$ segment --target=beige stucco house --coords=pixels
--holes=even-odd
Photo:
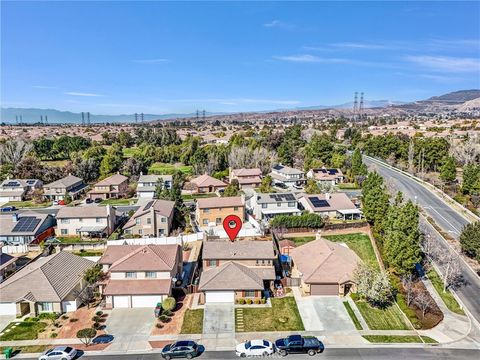
[[[88,193],[88,197],[91,199],[103,199],[120,198],[124,197],[128,189],[128,178],[125,176],[117,173],[102,180],[96,183],[93,187]]]
[[[125,234],[130,235],[135,235],[143,237],[151,237],[168,236],[172,229],[173,218],[174,216],[175,202],[161,199],[157,199],[149,201],[140,207],[123,227]]]
[[[223,197],[201,198],[196,200],[197,204],[196,209],[196,221],[200,227],[215,226],[221,226],[226,216],[231,215],[235,215],[239,217],[243,223],[245,216],[245,208],[244,199],[239,196],[234,197]]]
[[[44,185],[44,196],[46,200],[64,200],[66,195],[70,196],[73,200],[77,198],[87,189],[87,186],[82,179],[72,175],[68,175],[68,176],[48,184]]]
[[[111,205],[101,206],[89,205],[91,206],[64,207],[60,208],[57,214],[57,235],[64,237],[73,236],[104,237],[109,236],[115,229],[117,222],[117,217],[115,209]]]

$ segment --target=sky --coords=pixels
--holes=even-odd
[[[47,2],[1,1],[1,107],[35,107],[101,114],[152,113],[188,113],[204,109],[209,112],[236,112],[337,104],[352,101],[354,92],[365,92],[365,100],[413,101],[457,90],[480,88],[480,2],[389,2],[173,2],[83,1]]]

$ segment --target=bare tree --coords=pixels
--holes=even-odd
[[[26,142],[22,139],[11,139],[0,145],[0,163],[9,163],[15,166],[28,154],[33,147],[31,143]]]
[[[408,275],[403,277],[402,280],[402,284],[406,294],[406,298],[407,304],[409,307],[415,296],[415,284],[412,273]]]
[[[414,139],[410,140],[408,152],[408,171],[413,174],[415,169],[414,160],[414,144],[413,140]]]
[[[436,260],[438,256],[438,243],[432,236],[428,234],[423,234],[421,246],[423,251],[429,261],[431,262]]]
[[[446,292],[447,288],[457,285],[461,278],[461,266],[459,256],[451,251],[444,251],[439,254],[438,261],[440,267],[441,277],[444,285],[443,292]]]
[[[266,149],[262,147],[257,148],[252,150],[245,146],[238,146],[232,148],[228,157],[229,166],[235,169],[242,168],[259,168],[263,174],[269,173],[273,164],[276,160],[276,156],[275,152]]]
[[[450,140],[450,150],[452,155],[460,162],[466,165],[474,162],[480,155],[480,138],[478,135],[474,135],[468,137],[465,141],[459,144],[454,143],[453,139]]]
[[[422,318],[424,318],[429,309],[434,305],[434,302],[427,290],[420,290],[415,293],[415,295],[414,302],[422,312]]]

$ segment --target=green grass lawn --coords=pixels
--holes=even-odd
[[[360,189],[360,188],[357,184],[353,183],[340,183],[336,185],[339,188],[337,189],[342,189],[351,190]]]
[[[73,252],[73,254],[84,257],[88,257],[101,256],[103,255],[103,251],[90,251],[87,250],[83,251],[79,251]]]
[[[184,173],[188,175],[191,175],[193,170],[192,171],[192,166],[182,165],[177,165],[165,163],[158,163],[158,162],[153,164],[149,167],[148,172],[150,174],[169,175],[173,174],[175,170],[179,170]]]
[[[125,199],[121,198],[123,199],[110,199],[102,200],[100,204],[101,205],[130,205],[130,203],[136,201],[132,199]]]
[[[316,239],[316,237],[314,236],[301,236],[299,237],[286,237],[285,239],[293,241],[297,247],[312,241]]]
[[[29,200],[27,201],[16,201],[8,202],[8,203],[4,205],[4,207],[9,206],[14,206],[17,208],[39,208],[46,207],[51,205],[51,202],[35,203],[33,201]]]
[[[293,297],[287,297],[283,298],[271,298],[272,307],[266,308],[250,308],[247,306],[243,308],[244,330],[246,332],[277,331],[300,331],[304,330],[303,322],[298,311],[297,305]]]
[[[50,167],[65,167],[69,161],[70,160],[45,160],[43,161],[40,162],[45,166]]]
[[[78,236],[71,236],[67,237],[58,236],[54,237],[62,243],[98,243],[103,241],[105,240],[100,239],[96,239],[90,240],[87,238],[81,238]]]
[[[340,242],[344,243],[352,250],[365,262],[377,267],[379,266],[370,238],[367,234],[359,233],[351,233],[353,234],[329,235],[325,235],[324,237],[329,240],[335,242]]]
[[[363,328],[360,322],[354,312],[351,306],[348,302],[349,301],[344,301],[343,304],[345,306],[346,310],[355,326],[357,330],[363,330]]]
[[[133,157],[135,153],[138,149],[136,147],[132,147],[130,148],[122,148],[123,156],[124,158],[128,158]]]
[[[402,335],[366,335],[362,337],[372,343],[423,343],[421,342],[430,343],[437,343],[437,341],[431,338],[426,336]]]
[[[436,271],[432,267],[427,273],[428,278],[429,278],[436,290],[439,295],[442,299],[449,310],[456,313],[461,315],[465,315],[464,311],[461,308],[459,304],[456,300],[452,293],[447,289],[447,291],[443,292],[443,283],[440,277]]]
[[[28,340],[38,339],[38,333],[42,330],[46,328],[47,324],[42,322],[22,322],[20,323],[12,323],[8,325],[6,329],[3,330],[4,334],[0,337],[0,341]],[[10,331],[6,332],[7,329],[10,329]]]
[[[187,309],[185,313],[183,322],[180,334],[201,334],[203,331],[203,325],[204,309]]]
[[[382,309],[371,307],[367,302],[363,301],[356,301],[357,307],[365,321],[371,330],[411,330],[411,326],[407,325],[404,319],[404,315],[402,313],[396,305],[392,305],[386,309]]]
[[[49,345],[30,345],[28,346],[16,346],[12,347],[15,354],[15,355],[19,353],[25,354],[26,353],[41,353],[47,350],[49,348],[53,346]],[[11,348],[9,347],[0,347],[0,353],[3,354],[4,349]]]
[[[185,201],[186,200],[191,200],[201,198],[205,198],[216,197],[218,196],[214,193],[209,193],[205,194],[188,194],[182,195],[182,199]]]

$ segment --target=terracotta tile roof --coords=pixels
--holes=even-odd
[[[263,280],[257,273],[251,270],[251,268],[238,263],[229,261],[216,268],[212,268],[202,272],[199,285],[199,290],[203,291],[208,290],[264,290]]]
[[[242,197],[237,196],[235,197],[220,197],[202,198],[196,199],[197,207],[201,209],[206,208],[212,208],[235,207],[244,207],[244,202]]]
[[[140,280],[125,280],[110,280],[107,284],[104,290],[104,295],[150,295],[154,295],[159,294],[166,295],[170,294],[171,285],[172,283],[170,279],[164,279],[156,280],[152,279]]]
[[[140,207],[133,215],[124,226],[123,228],[126,229],[135,225],[135,219],[149,212],[153,209],[156,213],[168,218],[174,210],[175,202],[161,199],[155,199],[149,201],[146,203],[141,205]]]
[[[242,168],[240,169],[232,169],[232,175],[240,177],[249,176],[260,176],[262,173],[260,169],[258,168]]]
[[[349,281],[353,281],[354,272],[358,265],[361,261],[354,251],[343,245],[320,238],[310,242],[291,250],[290,254],[296,267],[303,275],[302,277],[305,283],[336,283],[340,284]]]
[[[221,259],[225,260],[268,259],[275,259],[274,246],[272,241],[260,241],[242,240],[233,242],[227,241],[204,241],[203,246],[202,255],[203,259]]]
[[[108,209],[109,207],[111,212],[112,210],[110,205],[104,206],[100,206],[91,205],[87,206],[71,206],[73,207],[67,206],[61,207],[58,212],[56,217],[57,219],[66,218],[106,218],[108,215]]]
[[[94,186],[101,186],[118,185],[129,179],[125,176],[120,174],[115,174],[113,175],[108,177],[96,183]]]
[[[225,187],[228,185],[223,182],[206,174],[205,174],[191,180],[190,182],[194,184],[198,187],[207,187],[211,186],[218,187]]]

